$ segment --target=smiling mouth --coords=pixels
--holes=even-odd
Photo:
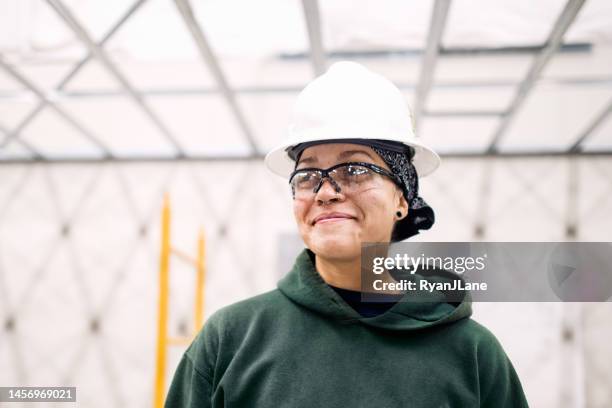
[[[315,225],[322,224],[327,224],[339,222],[343,221],[347,221],[354,220],[353,218],[347,217],[329,217],[331,218],[326,218],[319,220],[315,223]]]

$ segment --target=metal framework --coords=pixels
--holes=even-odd
[[[12,131],[6,132],[6,136],[2,143],[0,143],[0,148],[4,148],[13,140],[18,140],[21,144],[26,145],[27,148],[34,153],[35,157],[43,157],[32,146],[18,138],[21,133],[31,122],[48,104],[48,100],[44,97],[39,103]],[[124,25],[129,19],[147,0],[137,0],[120,18],[103,37],[98,44],[100,47],[113,37],[120,27]],[[61,93],[76,75],[91,58],[91,54],[88,54],[75,65],[62,79],[55,87],[55,91]]]
[[[236,98],[236,94],[298,93],[301,86],[230,87],[216,57],[205,36],[188,0],[175,0],[176,6],[202,57],[219,88],[159,89],[136,90],[104,51],[104,46],[114,35],[147,0],[136,0],[97,44],[61,0],[45,0],[88,49],[89,53],[74,66],[55,87],[53,101],[0,56],[0,67],[38,97],[39,103],[13,130],[0,125],[0,132],[5,134],[0,149],[12,142],[18,142],[33,154],[31,159],[3,159],[1,163],[21,163],[34,161],[73,162],[145,162],[174,160],[187,161],[215,161],[260,160],[263,156]],[[500,123],[486,151],[440,152],[444,157],[514,157],[594,155],[611,155],[612,151],[585,152],[583,148],[585,142],[612,112],[612,101],[597,115],[566,151],[549,150],[525,151],[498,151],[498,145],[535,83],[541,83],[540,74],[556,52],[583,52],[591,49],[590,44],[561,44],[562,39],[584,4],[586,0],[569,0],[555,22],[545,44],[541,46],[486,49],[445,49],[441,44],[451,0],[436,0],[432,13],[426,48],[416,54],[423,54],[419,78],[416,83],[398,83],[401,90],[412,90],[417,93],[414,106],[415,122],[424,117],[500,118]],[[512,81],[434,82],[435,66],[439,55],[487,54],[500,53],[535,54],[534,60],[525,78],[520,82],[512,102],[506,111],[486,110],[449,110],[427,111],[425,107],[430,89],[463,89],[477,87],[513,87],[518,85]],[[252,150],[249,154],[201,155],[187,155],[165,125],[145,101],[147,96],[190,95],[215,95],[219,93],[223,96],[245,136]],[[126,92],[176,149],[178,155],[117,158],[103,142],[55,102],[67,99],[110,97],[123,96]],[[100,148],[103,156],[92,158],[59,157],[48,159],[32,145],[19,137],[27,127],[46,106],[52,109],[90,141]],[[342,52],[325,53],[321,31],[321,17],[317,0],[301,0],[310,43],[310,54],[283,56],[280,58],[310,58],[316,75],[324,71],[327,58],[339,57]],[[67,91],[66,86],[92,58],[97,58],[122,86],[123,91]],[[561,78],[545,79],[547,83],[595,86],[612,84],[612,77],[594,78]],[[384,52],[350,51],[352,57],[372,57],[390,54],[411,54],[409,50]],[[23,92],[3,92],[0,96],[4,101],[21,97]]]
[[[415,127],[418,127],[419,122],[425,107],[428,95],[432,85],[434,76],[436,63],[440,48],[443,34],[450,6],[450,0],[436,0],[434,4],[430,25],[426,48],[422,61],[418,84],[416,91],[414,107],[414,119]]]
[[[326,63],[321,30],[321,21],[318,3],[318,0],[302,0],[303,9],[307,28],[310,46],[310,59],[311,59],[315,76],[321,75],[326,70]]]
[[[49,107],[94,144],[98,146],[106,155],[112,157],[110,151],[92,132],[87,129],[62,108],[57,105],[46,96],[44,92],[10,65],[4,61],[4,59],[0,54],[0,67],[2,68],[17,81],[34,93],[41,101],[40,105],[45,105]],[[17,133],[15,132],[8,134],[0,147],[4,147],[11,137]],[[35,153],[39,156],[40,156],[40,153]]]
[[[217,83],[219,89],[233,113],[251,148],[255,154],[259,151],[257,144],[250,128],[236,100],[234,91],[229,85],[215,55],[194,15],[193,10],[188,0],[175,0],[176,5],[188,29],[192,36],[203,59]]]
[[[559,48],[563,37],[575,19],[584,4],[586,0],[568,0],[563,10],[556,21],[546,41],[546,45],[533,61],[526,76],[520,85],[511,104],[492,138],[487,150],[490,154],[497,150],[497,146],[506,132],[521,106],[526,99],[544,68]]]
[[[94,57],[100,61],[107,70],[121,85],[125,91],[149,118],[154,125],[169,141],[176,150],[179,157],[186,155],[183,149],[167,127],[159,118],[148,105],[144,99],[135,89],[124,75],[106,54],[102,47],[95,43],[84,28],[65,5],[59,0],[47,0],[47,2],[56,12],[59,16],[74,33],[83,43]]]
[[[570,152],[579,152],[582,150],[582,146],[584,142],[588,137],[592,135],[594,131],[602,125],[605,120],[612,112],[612,100],[608,104],[594,119],[586,128],[576,141],[569,149]]]
[[[2,164],[22,164],[36,162],[44,162],[72,164],[99,163],[141,163],[188,162],[253,162],[251,161],[261,162],[266,155],[262,153],[247,155],[240,154],[232,155],[193,155],[177,158],[162,155],[138,156],[123,156],[111,158],[82,158],[69,156],[63,157],[55,157],[52,159],[40,158],[36,159],[8,158],[1,161]],[[533,150],[529,151],[498,151],[490,153],[484,153],[480,151],[438,152],[439,156],[443,158],[463,158],[467,159],[484,158],[533,158],[556,157],[607,157],[612,156],[612,150],[577,151],[551,150]]]
[[[34,155],[35,157],[42,158],[42,156],[37,150],[37,149],[30,144],[24,140],[21,140],[17,139],[17,141]],[[12,132],[8,128],[1,124],[0,125],[0,133],[3,133],[5,136],[5,140],[10,137]],[[0,149],[2,148],[1,146]]]
[[[214,95],[218,93],[217,88],[201,87],[165,87],[163,88],[144,88],[139,90],[140,94],[146,97],[153,96],[203,96]],[[435,84],[436,89],[456,89],[487,88],[503,88],[517,86],[516,82],[505,80],[492,80],[488,81],[440,81]],[[572,77],[541,78],[540,83],[563,86],[567,85],[590,86],[612,86],[612,76],[592,77]],[[123,91],[109,90],[55,90],[54,95],[54,100],[60,101],[64,99],[68,100],[94,98],[120,97],[124,95]],[[302,86],[283,86],[247,86],[235,87],[233,92],[237,95],[282,94],[295,94],[301,92]],[[7,102],[18,101],[27,96],[27,92],[19,91],[0,92],[0,100]],[[401,91],[414,91],[418,84],[411,82],[394,83]],[[490,116],[490,111],[474,111],[462,110],[460,112],[472,113],[474,117],[479,113],[485,116]],[[424,116],[437,112],[424,110]],[[500,110],[500,114],[505,113]]]
[[[535,54],[541,52],[545,47],[545,45],[504,46],[498,47],[444,47],[441,43],[438,54],[442,56],[465,56],[506,55],[520,55]],[[333,59],[354,59],[385,58],[412,57],[419,58],[424,54],[425,50],[421,48],[389,48],[391,49],[359,50],[334,50],[325,53],[326,58]],[[590,43],[576,42],[577,43],[562,44],[557,51],[559,53],[565,53],[590,52],[592,47]],[[278,55],[281,60],[297,60],[306,59],[310,57],[309,53],[299,52],[293,53],[282,53]]]

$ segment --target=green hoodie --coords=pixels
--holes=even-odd
[[[179,363],[166,400],[166,407],[226,407],[340,407],[344,408],[399,407],[528,407],[514,368],[493,334],[471,319],[471,303],[468,296],[461,303],[427,302],[399,302],[383,314],[373,317],[362,317],[325,283],[314,267],[314,254],[306,248],[300,253],[291,271],[277,283],[279,288],[220,309],[210,317]]]

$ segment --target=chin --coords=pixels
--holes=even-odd
[[[350,234],[337,234],[328,233],[324,234],[315,234],[306,241],[309,247],[316,255],[331,259],[352,259],[361,256],[361,242],[356,235]]]

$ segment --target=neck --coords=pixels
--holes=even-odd
[[[317,271],[326,283],[333,286],[349,290],[360,291],[361,289],[360,268],[361,262],[360,258],[344,260],[332,260],[323,258],[317,255],[315,259],[315,266]]]
[[[343,260],[325,258],[315,254],[315,268],[324,281],[328,284],[339,288],[356,291],[362,291],[361,278],[361,257]],[[384,282],[396,282],[386,270],[376,278],[380,279]],[[387,291],[384,293],[403,293],[400,291]]]

